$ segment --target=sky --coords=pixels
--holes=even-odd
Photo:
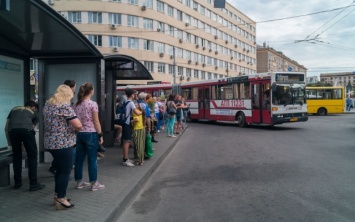
[[[273,48],[278,51],[282,51],[286,56],[304,66],[308,69],[307,76],[317,76],[321,73],[348,72],[355,72],[355,0],[246,0],[227,0],[227,2],[236,8],[255,22],[256,22],[256,32],[257,44],[261,45],[265,42],[268,46]],[[321,13],[317,12],[328,11]]]

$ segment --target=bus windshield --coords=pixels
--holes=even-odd
[[[302,106],[305,102],[305,85],[303,84],[277,84],[276,88],[277,89],[273,91],[272,97],[272,101],[274,105],[293,105],[298,104]]]

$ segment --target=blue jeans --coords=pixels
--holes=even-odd
[[[86,154],[88,157],[88,164],[89,182],[96,182],[97,178],[97,163],[98,141],[98,134],[95,132],[80,132],[77,134],[76,149],[75,174],[75,180],[80,182],[83,178],[83,165],[86,158]]]
[[[55,183],[55,194],[56,192],[58,198],[62,198],[66,197],[66,192],[70,175],[72,169],[72,165],[73,159],[72,161],[74,147],[70,147],[68,148],[59,149],[53,150],[49,150],[50,154],[51,153],[56,164]]]
[[[155,113],[155,115],[157,122],[157,130],[160,130],[161,126],[162,120],[160,120],[160,113]]]

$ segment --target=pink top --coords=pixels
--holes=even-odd
[[[75,106],[75,112],[77,115],[82,124],[82,128],[80,132],[96,132],[93,121],[93,114],[94,112],[98,112],[98,107],[97,103],[91,100],[83,100],[79,105]]]

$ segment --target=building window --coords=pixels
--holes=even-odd
[[[169,55],[173,56],[174,54],[174,47],[170,45],[168,47],[168,51]]]
[[[181,48],[177,48],[177,55],[179,58],[183,58],[183,49]]]
[[[204,79],[202,80],[206,79],[206,76],[205,71],[201,71],[201,79]]]
[[[158,52],[161,53],[165,53],[165,44],[164,43],[160,43],[159,41],[158,46]]]
[[[200,13],[203,15],[205,15],[205,6],[204,8],[201,4],[200,7]]]
[[[134,38],[130,37],[128,39],[128,48],[133,49],[138,49],[138,38]]]
[[[109,13],[109,23],[112,24],[121,25],[121,14],[117,13]]]
[[[182,11],[178,10],[177,11],[177,18],[179,21],[183,21]]]
[[[178,67],[177,69],[178,73],[177,71],[178,76],[183,76],[184,72],[183,74],[183,67],[179,66]]]
[[[190,68],[186,68],[186,77],[191,77],[191,69]]]
[[[210,72],[208,72],[208,79],[212,79],[212,73]]]
[[[191,60],[191,51],[186,50],[186,54],[185,52],[186,55],[186,59]]]
[[[182,30],[178,29],[177,30],[177,38],[179,39],[183,39],[183,34]]]
[[[102,22],[102,13],[100,12],[89,12],[89,23],[96,23],[101,24]]]
[[[189,7],[191,7],[191,0],[185,0],[185,5]]]
[[[157,1],[157,11],[165,13],[164,12],[164,3],[160,1]]]
[[[194,70],[194,78],[197,78],[198,80],[199,76],[199,71],[198,70]]]
[[[81,12],[68,12],[68,21],[72,23],[81,23]]]
[[[158,73],[165,73],[165,63],[158,63]]]
[[[195,1],[193,1],[193,9],[196,11],[198,11],[198,3]]]
[[[143,5],[147,7],[145,8],[153,8],[153,0],[144,0]]]
[[[92,43],[93,44],[96,46],[102,46],[102,36],[100,35],[88,35],[88,38]]]
[[[154,30],[153,29],[153,20],[145,18],[143,20],[144,29]]]
[[[191,42],[191,34],[190,33],[186,33],[186,41]]]
[[[138,5],[138,0],[128,0],[128,4],[137,5]]]
[[[117,2],[121,3],[121,0],[110,0],[113,2]]]
[[[169,25],[168,26],[168,35],[173,36],[174,36],[174,27]]]
[[[172,6],[168,5],[168,15],[172,17],[174,17],[174,8]]]
[[[169,74],[174,74],[174,65],[170,65],[169,63],[168,67],[169,71],[168,69]]]
[[[154,50],[154,41],[150,40],[144,40],[144,50],[148,50],[153,52]]]
[[[194,61],[198,61],[198,53],[193,52],[193,59]]]
[[[165,24],[161,22],[158,22],[158,30],[157,31],[161,32],[165,32]]]
[[[154,63],[150,61],[144,61],[144,65],[147,69],[149,72],[154,72]]]
[[[217,79],[218,77],[218,75],[216,74],[214,74],[214,79]]]
[[[121,49],[122,45],[122,37],[120,36],[109,36],[110,46],[113,47],[120,47]]]
[[[130,27],[138,27],[138,18],[137,16],[127,15],[127,26]]]
[[[185,22],[189,24],[191,23],[191,19],[190,15],[186,14],[185,15]]]

